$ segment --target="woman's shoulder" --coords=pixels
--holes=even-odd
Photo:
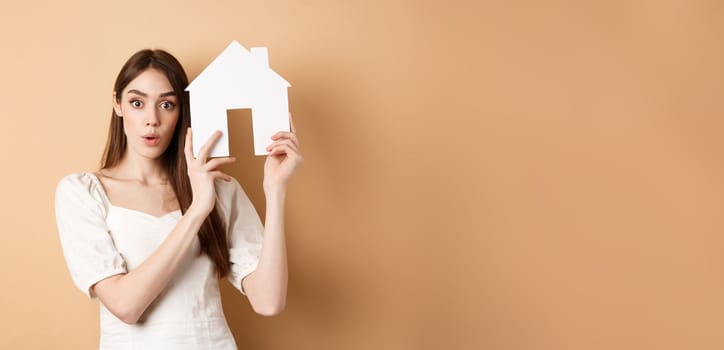
[[[239,190],[242,190],[240,183],[232,176],[230,176],[231,180],[232,181],[217,180],[215,181],[215,185],[218,191],[227,192],[231,192]]]
[[[239,194],[244,192],[239,182],[233,177],[231,177],[231,181],[217,180],[215,182],[217,197],[219,201],[227,203],[234,200],[232,199]]]
[[[75,187],[87,188],[93,186],[97,180],[95,174],[91,172],[75,172],[64,176],[61,178],[57,185],[58,188],[77,188]]]
[[[81,199],[91,200],[100,202],[104,202],[104,195],[101,187],[95,174],[91,172],[76,172],[66,175],[61,178],[56,187],[56,201],[60,200]]]
[[[231,177],[231,181],[217,180],[215,182],[217,197],[217,204],[220,204],[222,210],[226,212],[233,209],[233,208],[241,203],[249,202],[249,199],[239,182],[233,177]]]

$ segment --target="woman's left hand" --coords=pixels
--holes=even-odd
[[[266,159],[264,171],[264,179],[263,183],[265,191],[278,190],[284,190],[292,174],[299,165],[304,161],[299,149],[299,143],[291,114],[290,115],[290,126],[291,132],[278,132],[272,136],[273,143],[268,146],[266,150],[270,152]]]

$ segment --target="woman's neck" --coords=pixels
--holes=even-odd
[[[150,159],[137,156],[128,156],[131,154],[127,153],[118,164],[109,169],[105,169],[107,175],[118,179],[133,180],[145,185],[152,184],[163,184],[168,181],[168,177],[162,166],[160,159]]]

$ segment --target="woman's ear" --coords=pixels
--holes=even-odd
[[[122,117],[122,114],[121,110],[119,102],[118,104],[118,100],[115,90],[112,95],[112,103],[115,114],[119,117]]]

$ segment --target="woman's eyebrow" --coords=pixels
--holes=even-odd
[[[140,95],[144,97],[145,97],[149,96],[145,93],[135,89],[132,89],[127,92],[128,93],[132,93]]]
[[[127,92],[128,93],[133,93],[141,96],[146,97],[149,95],[145,93],[135,89],[132,89]],[[159,95],[159,97],[174,96],[176,95],[174,91],[168,91],[170,92],[165,92]]]

